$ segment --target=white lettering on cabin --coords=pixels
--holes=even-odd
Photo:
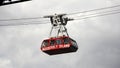
[[[45,47],[42,48],[43,51],[56,49],[62,48],[66,48],[70,47],[70,44],[67,44],[63,45],[58,45]]]

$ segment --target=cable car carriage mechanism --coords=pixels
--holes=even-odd
[[[44,18],[50,18],[50,19],[52,26],[50,33],[50,38],[48,39],[43,40],[42,44],[40,48],[42,51],[50,55],[62,54],[67,53],[76,52],[78,48],[78,46],[76,42],[76,41],[69,37],[68,33],[67,32],[67,28],[65,27],[68,21],[70,21],[74,19],[70,19],[66,17],[63,17],[67,14],[58,14],[60,15],[54,14],[56,15],[44,16]],[[52,36],[53,33],[54,36]]]

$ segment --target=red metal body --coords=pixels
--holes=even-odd
[[[60,37],[47,39],[42,42],[41,49],[42,51],[50,55],[60,54],[65,53],[73,52],[77,51],[78,47],[76,41],[75,41],[67,36],[62,36]]]

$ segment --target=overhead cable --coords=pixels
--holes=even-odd
[[[70,13],[66,15],[72,15],[76,14],[89,12],[94,11],[102,10],[107,9],[118,7],[120,7],[120,5],[114,5],[116,6],[107,7],[96,9],[89,10],[80,12]],[[12,19],[0,19],[0,21],[8,21],[21,20],[26,20],[37,19],[41,19],[45,17],[43,16],[39,16],[41,17],[36,17],[24,18]]]
[[[41,19],[43,19],[43,17],[19,18],[19,19],[0,19],[1,22],[6,22],[6,21],[9,22],[9,21],[20,22],[21,20],[28,20],[29,22],[22,22],[22,23],[0,23],[0,26],[18,26],[18,25],[30,25],[31,24],[32,25],[32,24],[47,24],[47,23],[44,23],[44,21],[42,21]],[[82,19],[92,18],[92,17],[99,17],[99,16],[111,15],[111,14],[117,14],[120,13],[119,9],[116,10],[110,10],[110,11],[98,12],[98,13],[92,13],[92,14],[89,14],[85,16],[82,16],[82,17],[81,16],[77,16],[82,18],[77,18],[76,16],[75,20],[82,20]],[[74,14],[77,14],[77,13],[85,13],[85,12],[96,11],[96,10],[104,10],[104,9],[115,8],[115,7],[120,7],[120,5],[112,6],[112,7],[100,8],[100,9],[94,9],[94,10],[84,11],[84,12],[77,12],[77,13],[74,13]],[[40,19],[41,21],[36,21],[36,22],[39,22],[39,23],[35,23],[35,21],[29,21],[33,19]],[[29,22],[34,22],[34,23],[29,23]],[[113,11],[115,11],[114,13]],[[43,22],[43,23],[40,23]],[[73,13],[72,13],[73,14]],[[77,18],[77,19],[76,19]],[[48,23],[49,23],[49,22]]]
[[[114,12],[102,14],[95,15],[83,17],[76,19],[73,20],[80,20],[90,18],[103,16],[109,15],[118,14],[120,13],[120,11],[118,12]]]
[[[0,21],[10,21],[23,20],[29,20],[36,19],[40,19],[44,17],[32,17],[30,18],[24,18],[12,19],[0,19]]]
[[[72,13],[66,14],[68,15],[72,15],[76,14],[89,12],[93,11],[97,11],[107,9],[115,8],[116,7],[120,7],[120,5],[117,5],[113,6],[107,7],[95,9],[84,11]]]
[[[47,22],[41,23],[43,21],[30,21],[34,23],[25,22],[19,23],[6,23],[0,24],[0,26],[14,26],[27,25],[31,25],[42,24],[46,24],[50,22]],[[40,23],[36,23],[37,22],[38,22]]]

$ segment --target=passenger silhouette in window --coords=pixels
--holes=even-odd
[[[55,45],[55,40],[51,40],[50,43],[51,46]]]
[[[63,38],[64,42],[64,44],[69,44],[69,38]]]
[[[62,44],[60,39],[57,39],[56,41],[57,45],[58,45]]]

